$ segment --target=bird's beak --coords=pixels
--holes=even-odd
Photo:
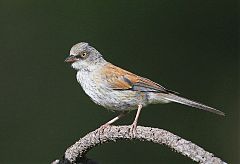
[[[66,58],[65,61],[65,62],[70,63],[72,63],[78,60],[75,56],[70,56]]]

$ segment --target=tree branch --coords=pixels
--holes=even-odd
[[[56,160],[51,164],[55,164],[72,163],[70,164],[81,163],[84,159],[87,164],[85,156],[88,151],[92,148],[105,143],[112,141],[116,142],[118,140],[130,140],[134,139],[142,141],[149,141],[154,143],[161,144],[165,145],[179,153],[186,156],[194,161],[201,163],[215,164],[226,163],[219,158],[214,156],[213,154],[206,151],[202,148],[191,142],[184,139],[165,130],[161,129],[154,128],[148,127],[137,126],[135,138],[131,138],[129,131],[130,131],[130,126],[108,126],[102,133],[97,129],[89,133],[74,144],[66,150],[64,157],[60,160]]]

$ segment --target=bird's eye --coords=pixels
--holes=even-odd
[[[81,57],[83,58],[87,57],[87,53],[86,52],[82,52],[84,53],[81,53]]]
[[[83,53],[79,53],[76,57],[78,59],[83,59],[87,58],[88,54],[87,52],[81,52]]]

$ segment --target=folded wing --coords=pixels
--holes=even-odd
[[[176,94],[178,93],[167,89],[156,83],[146,78],[141,77],[136,75],[132,73],[122,69],[109,63],[104,67],[103,74],[104,75],[106,76],[106,82],[107,86],[115,90],[131,90],[143,92],[153,92],[168,93],[172,93]]]

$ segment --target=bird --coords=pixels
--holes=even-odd
[[[133,137],[136,135],[136,128],[140,113],[143,107],[145,107],[150,104],[154,104],[167,103],[173,102],[185,105],[203,110],[224,116],[226,114],[221,111],[211,107],[187,98],[182,97],[179,93],[168,89],[157,83],[147,78],[137,75],[119,67],[112,64],[104,59],[101,53],[87,42],[81,42],[72,46],[69,56],[65,60],[65,62],[70,63],[72,67],[77,71],[76,78],[78,82],[81,86],[86,94],[90,97],[92,101],[99,105],[104,107],[104,108],[119,112],[119,115],[115,117],[106,123],[101,126],[102,130],[124,116],[130,111],[137,110],[135,117],[130,129],[130,132]]]

